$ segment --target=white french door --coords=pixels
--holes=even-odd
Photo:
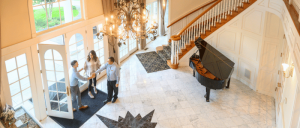
[[[84,63],[85,63],[88,52],[87,50],[88,46],[87,48],[86,28],[84,27],[82,28],[81,28],[65,34],[65,45],[68,63],[68,69],[70,72],[71,64],[70,66],[71,61],[76,60],[78,61],[79,67],[78,65],[78,70],[84,67]],[[85,90],[87,87],[87,81],[80,81],[79,83],[79,87],[81,91]],[[84,71],[81,71],[80,74],[81,75],[85,77],[86,77],[86,75]]]
[[[126,43],[121,45],[121,47],[119,47],[119,52],[120,62],[127,58],[131,54],[137,50],[137,41],[133,39],[129,40],[126,40]]]
[[[22,106],[28,111],[29,111],[32,116],[38,117],[39,115],[38,101],[37,97],[35,81],[32,59],[30,48],[26,48],[7,55],[3,57],[2,58],[2,65],[1,69],[2,77],[2,86],[4,86],[4,91],[5,102],[10,105],[14,107],[15,109],[21,106]]]
[[[70,91],[69,78],[68,70],[67,65],[67,61],[65,53],[66,53],[65,49],[65,45],[57,45],[43,44],[39,44],[39,48],[40,56],[42,71],[44,88],[45,92],[45,96],[47,108],[47,112],[49,116],[52,116],[64,118],[73,119],[72,103]]]

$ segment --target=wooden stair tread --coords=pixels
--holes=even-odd
[[[157,47],[156,48],[156,52],[163,50],[163,46],[159,46]]]

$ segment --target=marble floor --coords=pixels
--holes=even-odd
[[[114,120],[118,120],[118,116],[124,117],[127,111],[129,111],[135,116],[140,113],[142,117],[155,109],[154,115],[152,121],[158,123],[156,128],[218,128],[271,128],[275,127],[275,113],[274,98],[255,92],[246,85],[235,79],[231,79],[231,85],[230,89],[220,90],[212,90],[211,95],[210,102],[206,102],[204,97],[205,89],[192,75],[192,71],[190,67],[181,67],[175,70],[171,69],[152,73],[147,73],[135,55],[134,54],[121,63],[121,79],[119,87],[119,97],[116,103],[108,103],[95,114],[101,115]],[[80,128],[107,128],[98,117],[94,115]],[[147,51],[142,50],[135,53],[140,53],[150,51],[154,51],[156,46],[162,45],[162,43],[167,44],[167,37],[159,37],[156,41],[149,43]],[[46,128],[57,128],[61,127],[48,117],[41,122]],[[106,92],[106,76],[98,80],[97,88]]]

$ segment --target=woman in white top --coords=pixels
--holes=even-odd
[[[86,76],[91,76],[93,72],[94,74],[101,66],[99,59],[96,54],[94,50],[91,50],[88,55],[87,58],[86,62],[85,62],[84,67],[85,73],[88,75]],[[97,80],[96,81],[97,76],[95,76],[95,78],[90,79],[89,82],[88,91],[89,89],[88,96],[89,94],[90,98],[94,98],[94,97],[91,92],[92,84],[92,80],[94,84],[94,93],[97,94],[96,84]]]

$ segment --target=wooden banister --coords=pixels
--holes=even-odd
[[[213,3],[219,0],[213,0],[209,2],[204,5],[203,5],[199,7],[193,11],[185,15],[173,22],[169,25],[166,27],[168,28],[176,23],[181,20],[195,12]]]
[[[176,37],[174,36],[179,37],[180,37],[181,34],[187,29],[195,22],[201,17],[209,11],[223,0],[219,0],[210,7],[203,12],[193,20],[186,26],[176,35],[173,36]]]

